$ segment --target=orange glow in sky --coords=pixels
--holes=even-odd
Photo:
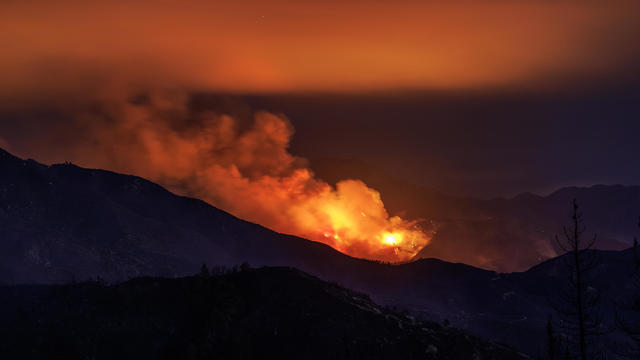
[[[84,89],[105,76],[111,81],[180,86],[236,92],[312,91],[366,91],[435,88],[473,88],[491,86],[531,86],[576,75],[608,76],[638,50],[637,40],[639,4],[631,1],[427,1],[210,1],[62,1],[8,1],[0,5],[0,44],[4,52],[0,62],[0,76],[9,81],[13,92],[54,89],[58,92],[71,85]]]

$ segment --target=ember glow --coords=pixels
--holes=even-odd
[[[76,145],[71,159],[82,165],[109,169],[136,174],[151,179],[179,193],[200,198],[241,218],[263,225],[279,232],[290,234],[325,243],[344,253],[357,257],[393,262],[408,261],[429,242],[431,236],[420,228],[418,222],[410,221],[388,214],[378,192],[361,181],[351,179],[338,182],[335,187],[315,177],[305,160],[288,153],[288,147],[294,129],[285,116],[264,112],[255,113],[251,122],[243,127],[239,121],[227,115],[208,112],[194,112],[188,108],[188,96],[180,93],[164,93],[150,96],[143,101],[105,100],[100,104],[101,111],[86,111],[76,119],[86,133],[86,143]]]

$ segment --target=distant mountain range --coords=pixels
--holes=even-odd
[[[78,282],[99,277],[110,284],[143,275],[173,277],[192,274],[204,263],[210,266],[248,263],[255,267],[267,265],[295,267],[318,277],[371,295],[372,299],[383,305],[399,306],[424,319],[449,322],[454,326],[469,330],[486,338],[512,345],[536,357],[544,345],[544,325],[553,312],[548,297],[557,291],[567,274],[561,257],[545,261],[524,272],[504,274],[463,264],[424,258],[404,265],[390,265],[349,257],[323,244],[277,233],[234,217],[199,200],[174,195],[157,185],[138,177],[82,168],[69,164],[47,166],[0,151],[0,282],[7,284],[42,284]],[[597,186],[589,189],[565,189],[545,198],[527,195],[510,200],[477,201],[458,199],[465,206],[457,213],[453,202],[437,220],[443,223],[440,233],[456,224],[465,229],[477,221],[480,228],[494,222],[510,224],[491,230],[498,234],[500,228],[511,229],[512,235],[533,228],[557,215],[561,224],[566,216],[563,203],[577,193],[582,196],[586,223],[612,229],[627,218],[634,219],[638,188]],[[593,286],[603,294],[603,311],[609,324],[613,322],[614,303],[627,296],[635,257],[632,249],[621,251],[595,251],[599,261]],[[488,230],[480,242],[486,242],[505,261],[528,252],[538,252],[537,247],[529,244],[531,238],[522,239],[504,235],[494,244]],[[473,239],[450,239],[440,237],[423,252],[429,254],[446,241],[459,241],[449,249],[472,247]],[[464,218],[460,214],[483,215],[485,211],[504,216],[503,220]],[[604,220],[593,216],[598,200],[602,202]],[[478,204],[489,204],[488,210],[477,210]],[[466,253],[458,256],[465,258],[473,256]],[[512,219],[511,212],[521,214]],[[458,220],[449,219],[456,214]]]
[[[403,214],[410,218],[425,219],[429,228],[432,221],[438,228],[432,241],[417,257],[433,257],[455,262],[461,262],[483,268],[502,272],[523,271],[545,260],[557,256],[560,252],[555,243],[554,237],[570,219],[571,202],[574,198],[580,203],[588,233],[596,233],[598,237],[596,248],[606,250],[620,250],[629,247],[639,233],[637,225],[640,214],[640,186],[599,185],[586,188],[576,187],[563,188],[543,197],[527,193],[508,199],[498,198],[490,200],[453,196],[425,187],[411,184],[396,178],[373,166],[362,162],[339,159],[320,159],[311,164],[320,177],[332,183],[345,178],[358,178],[381,192],[383,201],[390,212]]]

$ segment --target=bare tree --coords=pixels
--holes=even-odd
[[[552,303],[560,318],[560,328],[564,331],[560,334],[562,341],[566,344],[568,353],[571,357],[585,360],[595,357],[599,350],[596,345],[596,336],[603,334],[603,326],[598,312],[599,296],[598,290],[590,284],[590,271],[597,266],[596,256],[593,251],[590,251],[595,244],[597,237],[584,238],[585,229],[583,219],[576,200],[574,199],[572,205],[571,226],[563,226],[563,231],[560,236],[556,235],[556,241],[558,245],[565,253],[563,257],[568,273],[566,282],[558,288],[556,296],[557,300]]]

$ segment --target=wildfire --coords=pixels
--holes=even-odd
[[[393,246],[397,244],[398,243],[398,239],[396,237],[400,235],[389,234],[388,235],[384,235],[384,242],[389,245]]]
[[[188,96],[154,96],[144,103],[119,102],[105,107],[111,111],[105,118],[110,119],[101,127],[93,112],[84,122],[96,126],[88,137],[95,146],[78,148],[78,156],[87,164],[141,175],[164,185],[176,192],[200,198],[243,219],[263,225],[279,232],[290,234],[325,243],[346,254],[358,257],[393,262],[410,260],[429,242],[430,236],[420,229],[416,221],[409,221],[388,214],[378,192],[358,180],[343,180],[333,186],[316,178],[303,159],[291,155],[287,150],[294,129],[285,117],[264,112],[256,112],[253,124],[247,129],[242,130],[231,116],[208,113],[193,115],[188,106]],[[196,124],[181,129],[174,120],[181,124]]]
[[[378,192],[366,186],[363,182],[356,180],[346,180],[338,183],[335,189],[325,184],[326,188],[321,192],[307,199],[306,209],[297,209],[291,212],[294,223],[299,223],[299,228],[292,233],[300,236],[325,243],[344,253],[354,256],[394,262],[410,260],[428,243],[429,237],[417,225],[416,221],[407,221],[396,216],[390,217],[385,209]],[[309,231],[315,227],[316,231]],[[287,230],[291,231],[291,225]]]

